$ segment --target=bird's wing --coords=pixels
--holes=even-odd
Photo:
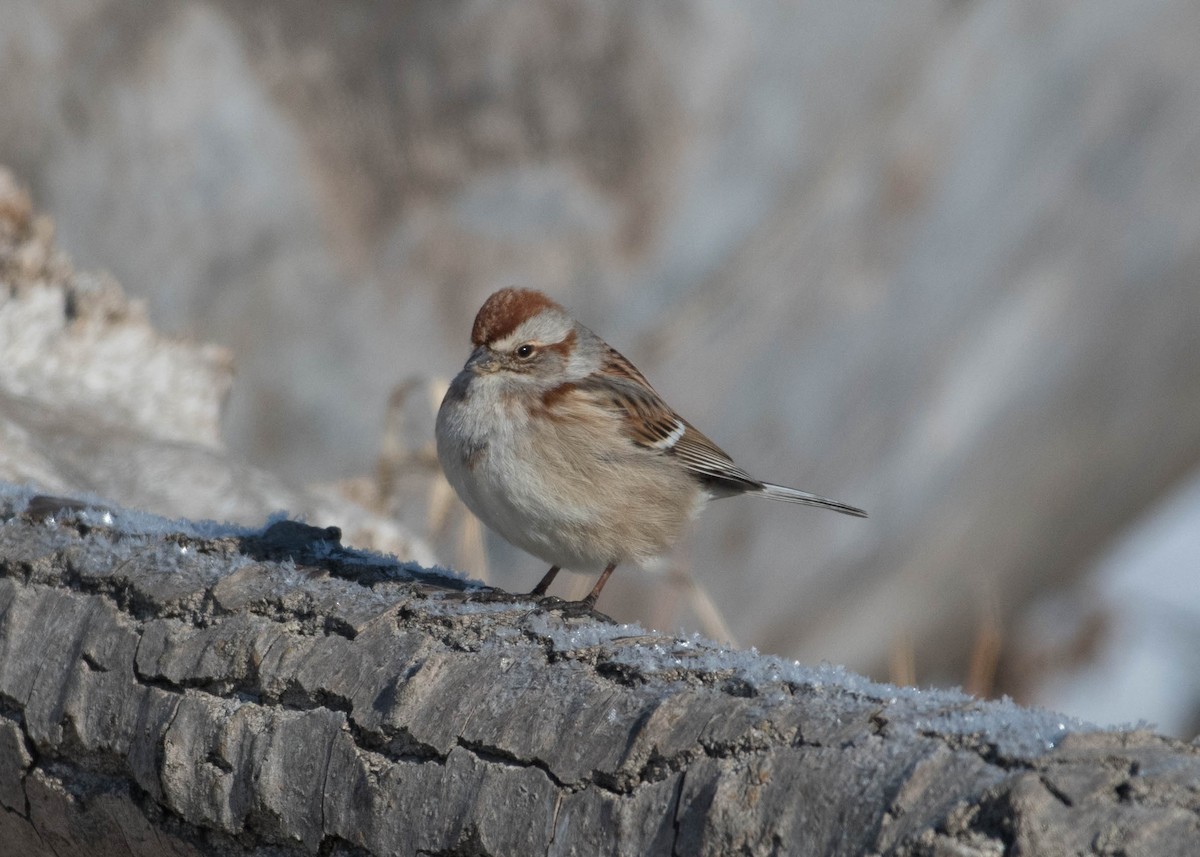
[[[717,445],[669,407],[631,363],[614,350],[607,357],[604,373],[576,383],[574,387],[601,405],[623,416],[625,433],[637,446],[675,457],[695,477],[709,488],[724,493],[738,493],[749,490],[760,490],[763,484],[741,468]]]

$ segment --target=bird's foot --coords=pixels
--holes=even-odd
[[[616,624],[614,620],[608,615],[598,611],[594,608],[595,600],[588,598],[576,601],[567,601],[555,596],[544,596],[538,599],[538,606],[547,612],[560,614],[565,618],[587,618],[611,624]]]

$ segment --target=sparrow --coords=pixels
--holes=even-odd
[[[664,553],[679,539],[685,528],[710,499],[747,494],[867,517],[861,509],[792,488],[759,480],[737,465],[728,454],[665,403],[640,371],[627,359],[540,291],[507,287],[491,295],[478,312],[471,331],[472,353],[444,396],[436,420],[437,453],[447,479],[469,510],[507,541],[551,565],[530,595],[542,597],[561,568],[584,571],[604,568],[583,605],[592,608],[617,564],[643,563]]]

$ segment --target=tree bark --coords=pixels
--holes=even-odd
[[[338,531],[283,520],[262,531],[154,518],[144,514],[41,498],[8,486],[0,496],[0,850],[25,855],[282,854],[460,855],[599,854],[630,855],[775,854],[820,855],[1193,854],[1200,839],[1200,748],[1144,732],[1102,731],[1044,712],[964,696],[875,684],[830,666],[818,669],[640,629],[486,589],[454,576],[339,546]]]

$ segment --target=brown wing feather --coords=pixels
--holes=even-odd
[[[620,353],[610,349],[606,356],[603,376],[578,383],[578,390],[592,396],[603,405],[624,415],[625,432],[635,444],[662,454],[675,456],[696,478],[710,488],[732,493],[761,489],[762,483],[737,466],[725,452],[706,436],[672,410],[652,388],[641,373]]]
[[[686,428],[684,434],[668,452],[678,457],[692,473],[706,483],[718,483],[714,486],[736,492],[761,489],[763,484],[737,465],[725,452],[706,436],[684,420]]]
[[[653,391],[652,387],[640,371],[623,355],[611,347],[607,347],[607,351],[603,354],[602,372],[610,377],[622,377],[630,379],[644,386],[649,390]]]
[[[586,379],[576,384],[578,390],[590,396],[602,406],[623,415],[625,432],[633,442],[641,446],[667,451],[673,435],[678,436],[682,421],[648,386],[644,387],[631,379],[608,376],[602,378]]]
[[[772,499],[831,509],[850,515],[867,517],[861,509],[794,489],[757,480],[739,466],[720,447],[666,405],[638,370],[618,352],[610,348],[605,355],[602,374],[576,382],[568,382],[543,395],[543,403],[552,408],[556,402],[572,393],[581,394],[622,417],[626,435],[635,445],[662,455],[673,456],[709,491],[716,496],[755,492]]]

